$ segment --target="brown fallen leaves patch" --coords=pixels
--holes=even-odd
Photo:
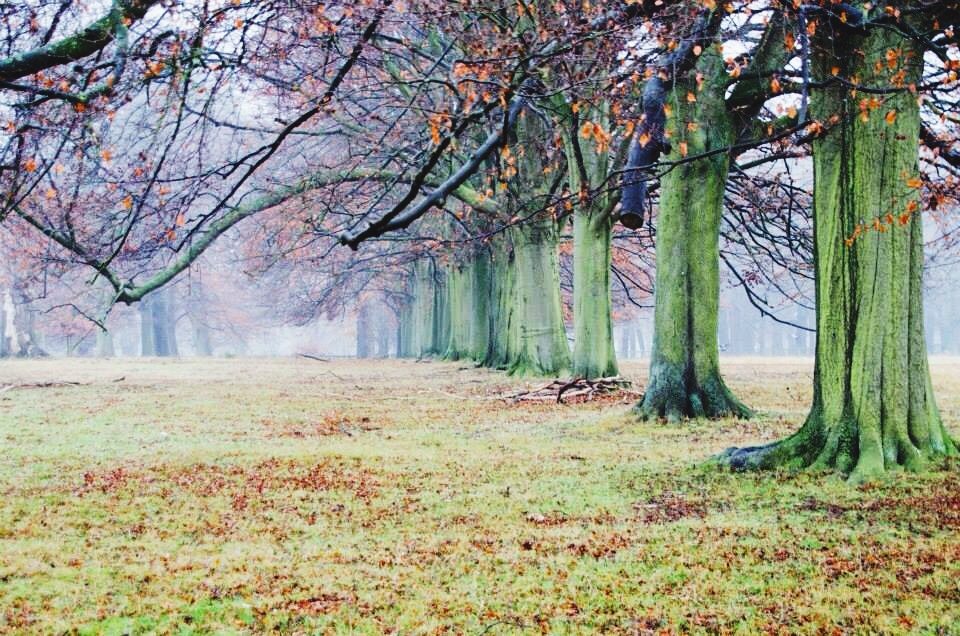
[[[335,613],[345,604],[356,604],[356,598],[353,594],[333,593],[324,593],[317,596],[305,599],[292,600],[275,609],[283,610],[295,615],[310,615],[315,616]]]
[[[361,500],[369,501],[376,496],[380,483],[376,474],[369,470],[341,465],[336,458],[327,458],[314,464],[303,464],[293,460],[268,459],[251,465],[227,464],[160,465],[153,467],[118,467],[100,471],[89,471],[83,474],[83,483],[73,492],[81,497],[94,492],[109,493],[128,493],[132,495],[157,494],[165,498],[175,494],[186,493],[201,497],[224,496],[233,498],[235,508],[244,509],[249,500],[274,492],[307,491],[344,491]]]
[[[624,533],[620,532],[596,531],[592,532],[587,539],[581,542],[575,542],[567,545],[567,551],[579,557],[590,556],[596,559],[609,558],[614,556],[619,552],[630,547],[632,540],[628,535],[632,532],[628,530]]]
[[[650,499],[645,502],[637,502],[633,507],[638,512],[640,521],[646,524],[666,523],[678,521],[685,518],[694,517],[701,519],[705,518],[707,514],[707,508],[703,502],[691,500],[678,493],[666,492]]]
[[[809,498],[798,507],[802,510],[825,513],[829,518],[837,518],[847,514],[854,514],[864,517],[882,518],[932,530],[954,530],[960,528],[960,492],[955,492],[945,488],[941,489],[934,487],[932,491],[917,495],[907,495],[896,497],[887,497],[863,503],[843,504],[821,501],[815,498]]]
[[[352,436],[357,432],[379,430],[383,427],[371,422],[370,417],[363,417],[355,418],[347,416],[337,409],[327,413],[318,419],[309,421],[279,422],[269,418],[261,419],[261,424],[267,428],[267,438],[305,438],[322,437],[338,435]]]
[[[560,526],[570,521],[570,518],[562,512],[556,512],[544,514],[536,512],[538,513],[528,513],[525,520],[535,525],[543,527]]]

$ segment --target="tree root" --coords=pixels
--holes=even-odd
[[[765,445],[739,448],[732,446],[710,460],[711,464],[737,472],[756,470],[804,470],[836,471],[848,477],[850,482],[861,483],[874,480],[893,470],[905,470],[911,472],[920,472],[926,469],[931,462],[939,458],[958,455],[958,447],[947,440],[946,448],[939,450],[928,446],[918,448],[904,439],[895,458],[884,459],[881,453],[862,454],[855,423],[851,420],[842,420],[829,426],[821,419],[822,415],[815,410],[801,429],[788,438]]]
[[[642,420],[665,419],[670,422],[677,422],[686,418],[702,418],[715,419],[729,417],[740,419],[748,419],[754,416],[753,411],[736,399],[719,376],[715,376],[702,383],[685,379],[677,374],[663,373],[654,376],[641,402],[634,407],[633,413]]]

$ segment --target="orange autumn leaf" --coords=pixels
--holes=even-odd
[[[891,125],[895,122],[897,114],[895,110],[891,110],[886,113],[884,120],[885,119],[886,124]]]

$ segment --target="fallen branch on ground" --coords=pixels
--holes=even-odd
[[[579,377],[567,380],[556,380],[540,388],[497,397],[513,404],[526,401],[564,403],[564,398],[573,399],[581,397],[586,398],[582,401],[589,401],[598,396],[618,392],[639,395],[641,393],[628,389],[631,383],[619,375],[591,380],[587,380]]]
[[[49,382],[25,383],[3,385],[0,389],[0,394],[14,389],[25,388],[46,388],[68,386],[77,386],[91,384],[72,381],[53,381]]]
[[[324,358],[310,354],[304,353],[297,353],[298,357],[304,358],[321,362],[329,362],[329,359]]]

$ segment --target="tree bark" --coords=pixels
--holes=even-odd
[[[97,327],[96,336],[96,353],[97,357],[106,358],[114,357],[115,353],[114,348],[114,344],[112,332],[98,328]]]
[[[358,310],[356,326],[356,357],[362,359],[366,359],[371,357],[372,329],[371,307],[369,302],[363,302]]]
[[[603,106],[585,112],[583,127],[579,126],[580,118],[570,110],[569,115],[571,125],[563,132],[569,189],[581,199],[574,211],[574,254],[573,318],[575,337],[572,365],[573,375],[589,379],[618,375],[618,370],[613,340],[612,307],[610,285],[611,247],[613,222],[609,206],[610,198],[604,187],[610,167],[609,141],[605,137],[610,126],[608,107],[605,101]]]
[[[614,376],[619,373],[613,342],[612,307],[610,284],[612,220],[594,205],[587,210],[575,212],[574,225],[574,301],[573,305],[575,340],[572,371],[575,376],[591,379]]]
[[[489,318],[490,328],[487,354],[484,360],[484,366],[503,370],[507,370],[515,364],[519,355],[519,328],[518,324],[520,312],[517,306],[517,293],[516,286],[517,276],[514,252],[507,238],[495,241],[491,259],[491,309]]]
[[[516,300],[519,311],[517,324],[519,335],[517,356],[510,368],[510,374],[556,376],[570,369],[570,356],[563,318],[559,282],[559,233],[556,222],[551,215],[542,215],[527,224],[513,229],[515,251],[516,277]]]
[[[179,355],[176,333],[176,320],[175,293],[174,288],[168,287],[155,291],[153,309],[151,313],[155,354],[160,357],[174,357]]]
[[[944,428],[934,398],[927,361],[922,303],[923,231],[914,179],[918,176],[919,109],[916,97],[905,87],[919,81],[922,52],[897,30],[876,28],[864,35],[854,34],[815,46],[817,68],[821,76],[838,71],[845,77],[858,77],[865,85],[886,88],[901,84],[903,92],[884,95],[881,107],[871,109],[862,94],[854,98],[846,88],[836,87],[818,92],[811,106],[815,119],[826,122],[836,115],[840,118],[814,145],[814,194],[817,334],[813,405],[802,429],[784,441],[764,447],[728,450],[721,461],[735,468],[809,467],[847,472],[854,481],[867,480],[900,467],[919,471],[933,459],[959,452]]]
[[[410,286],[411,299],[409,337],[409,349],[411,357],[419,359],[432,355],[435,351],[433,340],[434,328],[435,276],[433,262],[427,259],[422,259],[414,262],[412,278]]]
[[[676,166],[663,177],[656,238],[656,274],[654,332],[649,384],[642,400],[635,408],[635,413],[644,418],[666,417],[670,422],[685,417],[749,417],[752,413],[731,394],[720,374],[717,332],[719,303],[719,228],[729,161],[728,153],[724,152]],[[694,155],[729,146],[735,140],[734,126],[724,101],[725,75],[718,52],[708,48],[702,55],[697,68],[708,78],[700,89],[692,79],[678,82],[670,100],[672,115],[667,121],[672,147],[668,160],[680,161],[688,154]]]
[[[156,355],[156,346],[154,338],[153,313],[153,308],[154,300],[151,296],[141,301],[139,306],[140,322],[141,346],[141,356],[146,357],[151,357]]]

